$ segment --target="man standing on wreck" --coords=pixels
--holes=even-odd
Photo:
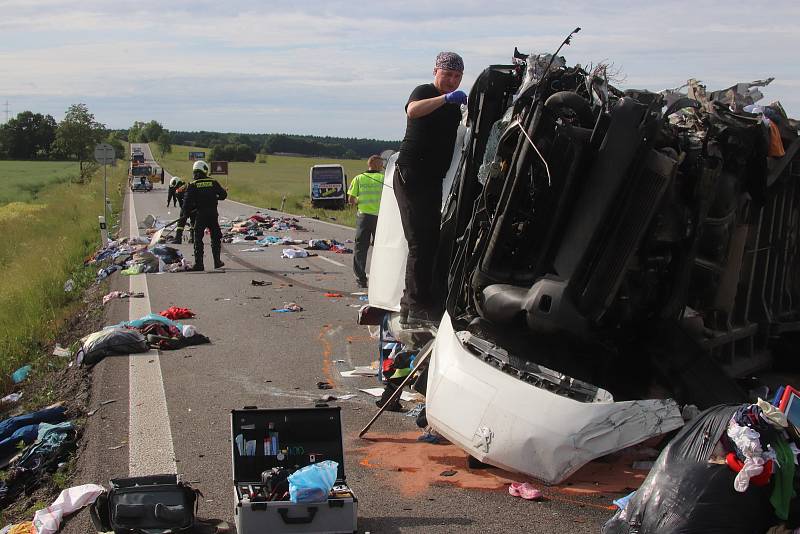
[[[462,79],[464,67],[462,58],[454,52],[440,52],[436,58],[433,83],[418,86],[412,92],[406,104],[407,126],[396,165],[393,186],[401,217],[404,234],[408,244],[408,254],[405,278],[405,290],[401,303],[401,321],[411,326],[429,326],[438,322],[442,314],[441,303],[436,301],[432,285],[435,255],[438,247],[441,217],[442,184],[450,163],[459,123],[462,117],[460,105],[466,104],[467,95],[458,89]]]

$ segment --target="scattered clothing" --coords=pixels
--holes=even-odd
[[[520,497],[526,500],[542,500],[544,496],[542,492],[529,483],[521,483],[515,482],[510,484],[508,489],[508,493],[513,496]]]
[[[299,305],[293,302],[286,304],[281,308],[272,308],[271,311],[278,313],[283,313],[298,312],[303,311],[303,308]]]
[[[185,319],[196,317],[192,311],[187,308],[172,306],[158,314],[171,320]]]
[[[11,374],[12,383],[17,384],[23,382],[28,376],[32,368],[30,365],[26,365],[19,368]]]
[[[291,259],[308,257],[309,255],[307,251],[298,249],[283,249],[282,253],[282,257]]]
[[[784,439],[778,437],[772,444],[776,452],[777,458],[778,468],[774,475],[775,481],[773,485],[773,491],[770,497],[770,502],[773,506],[776,516],[783,521],[788,520],[791,500],[797,495],[793,485],[795,473],[794,453]]]
[[[36,534],[55,534],[60,528],[63,518],[93,503],[106,489],[102,486],[91,483],[63,490],[51,505],[35,512],[33,523]]]

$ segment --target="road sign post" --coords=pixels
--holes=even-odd
[[[211,161],[211,175],[226,175],[226,190],[229,185],[228,161]]]
[[[104,166],[104,185],[103,194],[104,192],[103,205],[104,213],[101,225],[101,240],[103,240],[103,246],[105,246],[107,241],[107,236],[106,223],[109,219],[109,211],[108,207],[109,201],[107,193],[107,164],[114,164],[116,159],[114,147],[107,143],[100,143],[95,146],[94,155],[96,161]]]

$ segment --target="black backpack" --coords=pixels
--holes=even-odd
[[[175,534],[188,532],[194,527],[198,495],[203,495],[188,484],[180,481],[178,475],[172,474],[114,479],[110,481],[111,489],[97,498],[90,510],[92,520],[96,529],[101,532],[112,531],[116,534]]]

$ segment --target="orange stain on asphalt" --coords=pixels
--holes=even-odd
[[[646,471],[630,469],[632,462],[642,458],[642,454],[632,449],[596,460],[586,465],[561,484],[548,486],[522,474],[509,472],[498,468],[470,469],[467,465],[467,454],[456,446],[448,443],[437,445],[417,441],[418,432],[406,432],[393,435],[374,434],[360,441],[364,445],[355,451],[361,456],[360,465],[380,472],[383,478],[396,485],[401,493],[407,496],[415,496],[424,493],[432,486],[446,484],[465,489],[492,491],[506,491],[511,482],[532,482],[544,492],[546,499],[573,503],[605,510],[614,510],[614,506],[604,506],[580,500],[580,496],[593,497],[608,494],[626,494],[639,486],[647,475]],[[441,476],[443,471],[457,471],[453,476]]]

